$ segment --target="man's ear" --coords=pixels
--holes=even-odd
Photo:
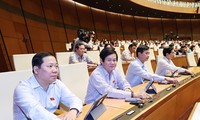
[[[39,70],[38,66],[34,66],[33,69],[34,73],[37,74],[38,72],[38,68]]]

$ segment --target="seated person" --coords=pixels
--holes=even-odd
[[[93,62],[89,56],[85,53],[85,48],[84,44],[80,42],[81,43],[77,43],[75,46],[75,50],[74,53],[71,54],[69,58],[69,64],[73,64],[82,62],[86,62],[88,65],[88,66],[92,65],[90,66],[96,65],[97,65],[97,64]]]
[[[90,40],[90,36],[88,32],[89,31],[87,31],[83,29],[78,29],[77,32],[77,37],[78,38],[74,39],[73,46],[73,51],[75,51],[75,48],[76,44],[80,43],[80,42],[84,45],[87,50],[88,50],[92,49],[92,45],[90,43],[89,45]]]
[[[144,66],[144,62],[148,60],[150,52],[149,51],[149,47],[144,45],[140,45],[136,50],[136,57],[137,55],[136,59],[129,64],[126,74],[126,78],[133,88],[133,86],[136,86],[140,84],[143,84],[144,79],[150,80],[153,79],[158,82],[164,81],[165,80],[171,83],[175,83],[177,81],[173,78],[170,78],[162,76],[160,76],[156,74],[154,74],[147,72],[147,69],[145,65]]]
[[[15,88],[14,95],[13,100],[14,98],[13,106],[14,104],[14,120],[23,120],[27,119],[38,120],[38,119],[45,120],[58,120],[59,118],[55,115],[53,114],[56,110],[58,107],[60,102],[69,107],[70,111],[66,114],[65,119],[70,119],[75,120],[77,116],[82,110],[82,101],[69,90],[61,81],[57,79],[58,75],[58,66],[57,62],[55,58],[51,53],[47,52],[40,52],[42,53],[38,53],[33,57],[32,62],[32,66],[33,76],[26,80],[21,81],[17,87]]]
[[[108,43],[104,45],[104,48],[115,48],[113,44],[109,43]]]
[[[192,74],[192,72],[186,69],[180,67],[176,67],[172,61],[172,60],[174,57],[175,53],[173,48],[171,47],[167,47],[169,48],[164,48],[163,51],[163,58],[159,59],[159,61],[157,63],[156,71],[155,73],[162,76],[170,75],[177,70],[177,72],[186,72],[190,74]],[[170,74],[168,73],[169,71],[170,73]]]
[[[124,76],[120,71],[120,70],[116,68],[117,63],[118,59],[118,56],[116,52],[113,48],[104,48],[101,52],[100,54],[101,64],[94,70],[90,76],[89,82],[87,90],[87,94],[85,98],[85,103],[87,104],[91,103],[95,101],[101,96],[105,94],[108,94],[107,97],[116,98],[121,98],[121,99],[134,97],[141,98],[146,97],[146,94],[141,94],[143,95],[137,94],[135,94],[132,92],[130,84],[128,83]]]
[[[186,55],[187,51],[187,47],[184,45],[183,44],[176,54],[177,55]]]
[[[165,42],[160,44],[162,45],[158,48],[160,49],[164,49],[166,47],[166,43]]]
[[[135,59],[134,54],[135,48],[136,50],[137,44],[135,43],[133,43],[129,45],[128,50],[124,50],[122,53],[121,57],[122,61],[127,61],[125,62],[131,61]]]

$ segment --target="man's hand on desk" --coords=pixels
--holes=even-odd
[[[165,80],[170,83],[175,84],[179,82],[174,78],[166,77]]]
[[[194,74],[193,72],[189,70],[185,70],[185,72],[191,75],[195,75]]]
[[[141,92],[143,93],[133,94],[135,95],[132,97],[137,98],[145,99],[150,98],[150,95],[145,92]]]
[[[75,120],[77,116],[77,110],[73,109],[72,109],[67,113],[66,114],[63,120]]]

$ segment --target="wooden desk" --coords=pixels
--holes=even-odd
[[[125,75],[126,75],[126,72],[130,63],[126,62],[128,63],[122,63],[123,70]]]
[[[175,65],[179,67],[183,67],[182,66],[188,67],[189,66],[188,63],[186,56],[178,56],[172,59],[172,60]],[[197,64],[198,61],[198,56],[197,55],[194,56]]]
[[[93,71],[97,66],[92,66],[94,67],[88,67],[88,71],[89,77]]]
[[[183,119],[181,120],[187,119],[194,103],[200,99],[200,94],[197,92],[200,91],[200,77],[198,76],[199,77],[192,78],[188,81],[181,85],[179,87],[172,91],[169,91],[169,94],[168,94],[164,97],[155,103],[145,111],[143,113],[143,111],[134,118],[135,119],[148,119],[146,120],[155,119],[166,119],[166,118],[170,120],[171,119]],[[196,68],[190,68],[193,72],[197,73],[197,71],[200,72],[200,68]],[[184,77],[187,78],[189,77],[183,76],[180,81],[184,81]]]
[[[125,110],[112,107],[106,106],[106,110],[99,118],[99,120],[110,120],[120,114],[124,112]],[[78,116],[76,120],[84,120],[84,118],[86,115],[91,106],[92,105],[87,105],[83,107],[83,109],[82,113]],[[65,113],[60,115],[59,118],[63,120],[64,116],[66,113],[65,111]]]
[[[176,79],[180,81],[180,85],[177,85],[177,87],[172,87],[172,84],[162,85],[156,83],[154,84],[157,89],[158,93],[158,94],[154,96],[154,99],[152,103],[146,103],[144,104],[144,108],[138,108],[137,106],[129,104],[128,102],[124,102],[124,100],[122,99],[111,99],[109,98],[105,99],[104,103],[107,109],[100,117],[98,120],[103,120],[116,119],[121,120],[128,119],[139,120],[143,119],[148,120],[160,120],[167,119],[172,120],[179,119],[183,120],[187,119],[190,114],[194,104],[198,101],[200,100],[200,93],[199,95],[200,87],[200,67],[193,67],[188,69],[194,72],[194,73],[198,75],[194,77],[188,76],[182,76]],[[83,120],[86,114],[90,107],[89,105],[83,107],[83,111],[77,119],[79,120]],[[142,92],[147,83],[144,83],[144,84],[134,87],[133,90],[135,92]],[[125,115],[130,109],[132,109],[136,111],[133,115],[129,116]],[[166,89],[170,87],[172,89],[168,91]],[[116,117],[123,115],[123,117],[118,118]]]
[[[186,56],[178,56],[172,59],[172,60],[175,65],[179,67],[186,66],[188,66],[188,64]]]

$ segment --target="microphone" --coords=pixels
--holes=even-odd
[[[176,77],[174,76],[175,74],[178,70],[178,69],[174,71],[171,76],[172,77]]]

